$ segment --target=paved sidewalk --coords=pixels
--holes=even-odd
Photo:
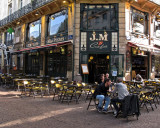
[[[158,109],[155,109],[155,111],[150,110],[149,114],[144,108],[141,112],[142,113],[137,122],[136,117],[129,117],[129,121],[127,123],[127,120],[122,118],[115,118],[111,113],[107,114],[98,113],[98,112],[91,107],[88,111],[86,109],[88,104],[88,100],[86,104],[83,100],[82,102],[81,100],[79,104],[72,103],[68,105],[67,103],[60,103],[57,101],[52,101],[52,96],[50,97],[36,97],[35,99],[32,97],[24,97],[20,98],[18,95],[19,93],[15,91],[13,91],[5,90],[0,87],[0,128],[121,128],[159,128],[160,126],[160,105],[158,105]]]

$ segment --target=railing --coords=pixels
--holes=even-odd
[[[23,16],[36,9],[52,1],[55,1],[53,0],[34,0],[34,1],[28,4],[22,8],[16,11],[2,20],[0,20],[0,27],[5,25]]]

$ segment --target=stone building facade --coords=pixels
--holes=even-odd
[[[15,74],[20,73],[39,75],[44,75],[54,77],[66,77],[73,81],[75,74],[81,74],[84,82],[95,82],[99,80],[100,74],[108,72],[113,80],[117,77],[123,77],[127,80],[130,80],[134,78],[135,74],[140,73],[145,79],[157,77],[159,76],[159,58],[160,52],[159,48],[160,44],[159,41],[160,37],[158,35],[160,27],[160,5],[159,1],[133,0],[66,0],[7,0],[0,1],[1,6],[0,19],[0,25],[1,43],[7,45],[7,59],[3,49],[1,52],[1,72],[5,73],[6,72]],[[88,70],[85,74],[85,67],[87,65]]]

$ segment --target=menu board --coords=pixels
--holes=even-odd
[[[131,54],[128,50],[126,53],[126,71],[130,71],[131,67]]]
[[[82,72],[84,74],[89,74],[89,72],[87,64],[81,64]]]

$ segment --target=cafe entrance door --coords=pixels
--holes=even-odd
[[[88,59],[88,66],[89,70],[88,81],[90,83],[99,82],[100,80],[101,73],[102,74],[109,73],[109,54],[89,54]]]

